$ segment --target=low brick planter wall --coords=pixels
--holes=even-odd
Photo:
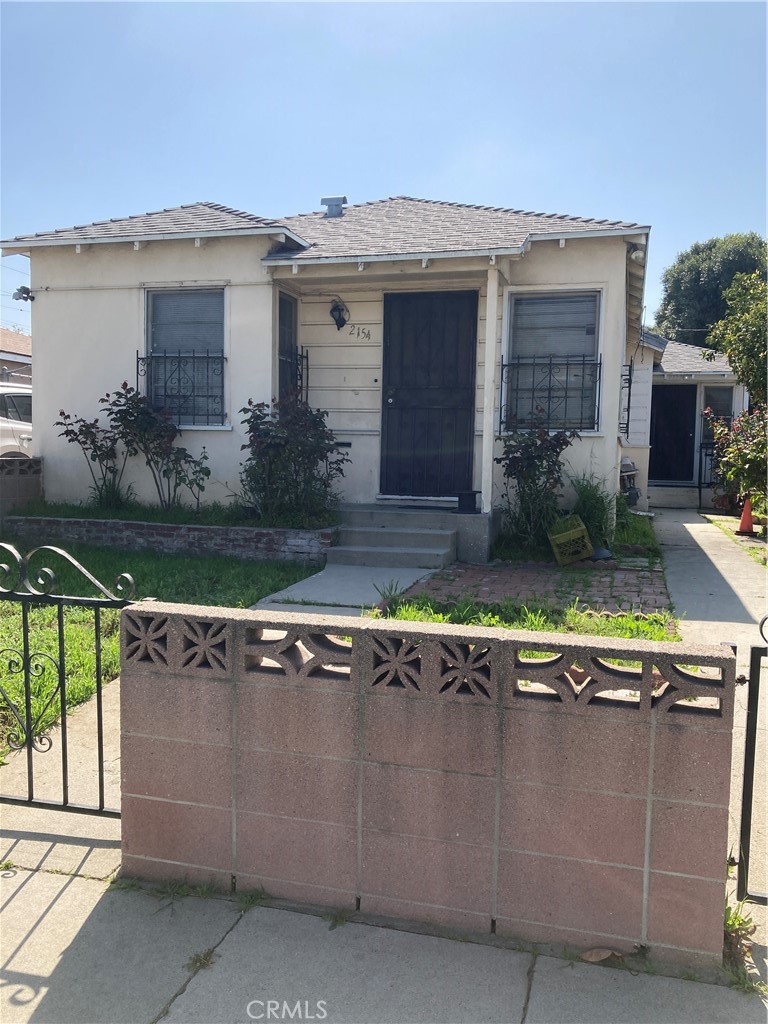
[[[27,544],[58,543],[84,543],[124,550],[147,550],[174,554],[230,556],[247,560],[283,560],[305,562],[320,562],[325,558],[327,549],[335,543],[337,529],[315,530],[264,529],[245,527],[222,527],[199,525],[180,525],[120,520],[66,519],[39,517],[8,516],[5,521],[7,530]]]
[[[297,614],[154,604],[129,606],[122,612],[122,872],[132,877],[210,882],[230,891],[266,890],[272,897],[474,932],[584,949],[597,946],[627,952],[646,946],[652,960],[701,967],[720,963],[722,952],[735,661],[729,648]],[[605,659],[638,662],[638,668],[621,668]]]

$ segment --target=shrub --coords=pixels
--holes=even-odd
[[[548,544],[547,530],[558,516],[558,493],[562,486],[564,469],[559,456],[580,435],[575,431],[550,432],[541,421],[532,429],[514,430],[499,438],[503,445],[503,454],[493,460],[504,469],[505,492],[503,502],[504,530],[522,545],[536,547]]]
[[[78,444],[85,458],[93,483],[91,490],[93,502],[99,508],[113,510],[126,506],[131,501],[132,487],[123,487],[123,477],[128,458],[133,453],[120,445],[120,439],[114,428],[100,426],[98,418],[88,421],[81,417],[73,417],[62,409],[59,413],[61,418],[53,424],[64,428],[59,435],[71,443]]]
[[[204,447],[199,457],[193,456],[186,448],[176,445],[174,440],[182,433],[166,413],[154,409],[147,398],[123,381],[120,389],[99,399],[105,410],[109,427],[99,427],[98,419],[89,422],[60,411],[61,420],[54,424],[65,428],[61,434],[71,443],[79,444],[88,462],[94,484],[93,490],[96,502],[106,508],[114,508],[127,502],[131,491],[122,492],[122,479],[128,457],[143,456],[155,486],[161,509],[168,511],[180,505],[180,491],[187,489],[198,506],[211,470],[207,468],[208,457]]]
[[[327,412],[312,409],[297,397],[290,397],[271,404],[250,402],[241,411],[248,434],[248,443],[241,447],[249,452],[241,471],[241,501],[254,507],[260,519],[272,525],[306,527],[326,522],[336,502],[333,485],[344,473],[344,465],[350,461],[347,455],[339,448],[335,436],[326,423]]]
[[[714,441],[714,461],[720,481],[717,486],[724,496],[735,491],[741,500],[749,497],[755,511],[762,515],[766,507],[766,479],[768,450],[765,407],[757,406],[750,412],[744,412],[734,419],[730,427],[727,423],[710,415]]]

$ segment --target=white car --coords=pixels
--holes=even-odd
[[[0,458],[24,456],[28,457],[32,456],[32,389],[31,385],[0,383]]]

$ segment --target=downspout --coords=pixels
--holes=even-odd
[[[486,327],[484,374],[484,395],[482,429],[481,465],[482,472],[481,483],[481,501],[483,513],[490,513],[492,508],[493,488],[493,460],[496,431],[495,402],[497,383],[497,333],[499,278],[498,269],[494,266],[490,266],[487,273]]]

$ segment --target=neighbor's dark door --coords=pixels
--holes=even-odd
[[[382,494],[412,496],[447,496],[471,489],[477,308],[477,292],[428,292],[384,295],[382,454],[380,490]]]
[[[697,399],[697,385],[655,385],[652,390],[650,438],[651,446],[649,472],[649,480],[689,482],[693,480]]]

